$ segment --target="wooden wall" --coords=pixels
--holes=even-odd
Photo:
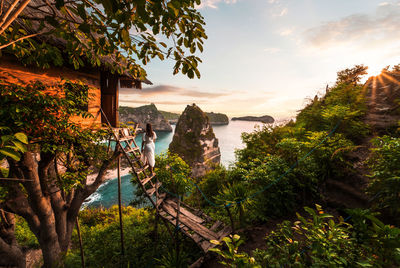
[[[47,69],[43,69],[32,67],[26,67],[20,64],[11,57],[3,56],[0,59],[0,79],[10,83],[19,84],[23,85],[35,81],[40,81],[44,84],[49,86],[49,94],[55,94],[62,95],[64,94],[51,87],[58,83],[63,79],[67,79],[73,81],[81,81],[89,85],[89,96],[92,96],[88,105],[88,111],[95,117],[84,119],[80,117],[76,117],[72,118],[72,121],[80,124],[84,127],[96,128],[101,127],[101,117],[100,110],[101,102],[100,79],[100,72],[93,70],[77,71],[64,67],[54,67]]]

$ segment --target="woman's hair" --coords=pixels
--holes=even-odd
[[[146,126],[146,136],[151,137],[149,138],[153,138],[154,133],[152,129],[152,125],[149,123],[147,123]]]

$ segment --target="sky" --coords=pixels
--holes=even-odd
[[[359,64],[368,65],[370,75],[376,75],[386,66],[400,64],[400,1],[350,0],[204,0],[198,8],[206,22],[205,29],[209,39],[205,40],[204,52],[199,55],[203,62],[199,66],[201,78],[190,79],[182,74],[173,75],[173,60],[154,61],[145,66],[149,78],[154,84],[150,86],[144,86],[142,90],[122,89],[120,96],[120,105],[135,107],[153,103],[161,110],[181,113],[188,104],[196,103],[203,111],[224,113],[229,116],[258,115],[270,115],[276,118],[294,117],[310,98],[324,93],[327,84],[334,85],[337,71]]]

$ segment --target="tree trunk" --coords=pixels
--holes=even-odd
[[[5,267],[13,266],[22,267],[22,268],[26,267],[26,257],[19,246],[15,238],[14,232],[15,230],[15,219],[13,214],[4,211],[0,209],[0,266],[7,266]]]
[[[67,196],[62,194],[62,190],[58,186],[56,176],[53,175],[49,167],[54,166],[55,156],[50,154],[41,153],[39,162],[35,158],[35,154],[31,152],[26,152],[18,163],[9,158],[8,161],[10,165],[10,176],[25,180],[21,183],[13,182],[7,184],[8,190],[8,196],[5,202],[1,203],[0,207],[10,214],[18,214],[26,220],[31,230],[37,238],[41,247],[44,261],[44,267],[55,267],[62,266],[62,257],[67,251],[69,247],[74,226],[81,206],[84,200],[91,194],[104,182],[106,170],[117,157],[121,154],[117,151],[107,160],[103,162],[98,175],[94,183],[89,185],[84,181],[82,186],[75,189],[71,190]],[[6,232],[0,232],[0,252],[7,252],[9,257],[20,261],[17,266],[25,267],[25,257],[16,243],[6,243]],[[15,240],[14,234],[12,234],[13,239]]]

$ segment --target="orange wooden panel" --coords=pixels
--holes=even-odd
[[[88,105],[88,110],[94,117],[84,119],[84,118],[76,116],[72,118],[72,121],[78,123],[84,127],[90,127],[92,128],[101,127],[101,122],[100,109],[101,103],[100,80],[100,72],[98,71],[79,72],[65,67],[54,67],[47,69],[42,69],[29,66],[30,67],[24,66],[10,57],[2,56],[0,59],[0,79],[7,83],[23,85],[36,81],[39,81],[48,86],[48,93],[51,94],[64,96],[64,93],[53,87],[66,79],[76,82],[81,81],[89,86],[89,93],[90,99]]]

